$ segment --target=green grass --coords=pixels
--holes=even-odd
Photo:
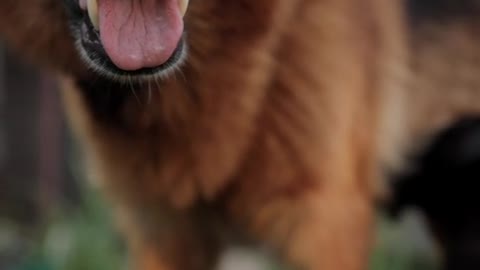
[[[18,270],[122,270],[126,269],[126,261],[121,243],[111,223],[110,217],[103,203],[98,197],[90,193],[84,201],[84,205],[75,213],[60,215],[55,216],[45,229],[43,234],[39,241],[33,245],[32,252],[18,268]]]
[[[32,247],[29,255],[15,270],[125,270],[127,265],[125,251],[111,223],[111,219],[103,201],[94,194],[90,192],[78,212],[55,215],[44,231],[43,235]],[[429,253],[415,247],[403,227],[399,224],[390,222],[384,219],[379,222],[378,239],[371,260],[370,270],[426,270],[435,269],[435,258]],[[278,267],[272,266],[265,270],[278,270]]]
[[[377,233],[377,241],[371,260],[370,270],[431,270],[438,269],[437,264],[437,259],[433,251],[418,247],[414,242],[411,235],[408,235],[409,232],[402,223],[394,223],[384,218],[380,218]]]

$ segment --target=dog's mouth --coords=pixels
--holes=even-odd
[[[77,36],[82,54],[93,68],[108,74],[118,76],[127,75],[131,77],[135,75],[152,75],[164,72],[179,63],[184,52],[183,35],[184,29],[183,20],[189,0],[78,0],[78,5],[82,13],[81,23],[76,26],[80,28]]]

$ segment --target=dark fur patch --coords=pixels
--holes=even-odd
[[[480,11],[480,1],[474,0],[406,0],[407,9],[411,22],[415,24],[427,21],[444,22],[454,20],[471,18],[478,15]]]
[[[395,213],[406,206],[412,206],[421,210],[426,216],[445,248],[446,270],[469,269],[480,269],[480,233],[477,229],[480,225],[480,216],[478,209],[480,202],[478,181],[480,177],[480,119],[467,119],[459,122],[438,136],[426,152],[419,158],[418,167],[413,173],[402,176],[396,184],[395,191],[396,203],[394,207]]]
[[[125,123],[124,124],[123,109],[128,99],[132,97],[133,94],[131,89],[125,86],[117,84],[117,83],[97,77],[97,80],[78,80],[77,83],[88,107],[96,120],[101,122],[103,124],[108,126],[117,128],[124,127]]]

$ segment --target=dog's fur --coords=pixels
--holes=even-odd
[[[77,57],[60,0],[1,0],[0,5],[0,32],[13,47],[38,62],[49,65],[60,71],[64,87],[65,105],[74,127],[84,144],[90,170],[114,203],[139,270],[211,269],[226,238],[218,233],[228,231],[273,249],[289,265],[303,269],[342,270],[365,270],[371,243],[375,200],[382,189],[382,170],[405,169],[401,157],[457,118],[480,111],[480,90],[476,72],[479,67],[477,4],[474,0],[411,1],[407,3],[395,0],[192,0],[186,18],[187,40],[189,47],[187,63],[171,77],[142,85],[110,82],[86,69]]]

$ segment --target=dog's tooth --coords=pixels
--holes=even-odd
[[[97,0],[87,0],[87,8],[89,17],[93,26],[96,30],[99,30],[99,21],[98,8],[98,4]]]
[[[180,10],[182,16],[185,16],[186,13],[188,8],[189,0],[178,0],[178,2]]]

